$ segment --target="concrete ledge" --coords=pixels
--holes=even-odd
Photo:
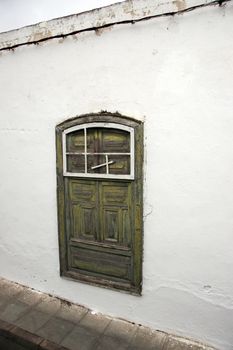
[[[135,1],[126,1],[90,11],[59,18],[14,30],[6,32],[0,34],[0,50],[11,49],[19,46],[37,43],[55,38],[64,37],[68,35],[73,35],[81,32],[93,30],[117,24],[132,23],[140,20],[167,15],[172,15],[185,12],[197,8],[212,5],[217,5],[224,3],[231,2],[231,0],[216,1],[210,0],[180,0],[176,1],[170,0],[139,0]]]

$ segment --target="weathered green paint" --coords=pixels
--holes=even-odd
[[[61,275],[85,282],[128,291],[137,294],[141,294],[142,272],[142,201],[143,195],[142,191],[143,175],[143,123],[119,115],[119,114],[102,113],[82,116],[68,120],[56,127],[57,169],[58,219],[59,229],[60,263]],[[62,137],[62,132],[66,129],[79,124],[89,123],[98,121],[125,125],[135,128],[135,180],[80,178],[63,176]],[[96,152],[99,142],[104,151],[115,152],[114,147],[119,144],[124,151],[128,152],[128,144],[127,135],[114,130],[107,133],[103,130],[93,130],[93,135],[89,135],[88,147]],[[68,141],[69,151],[83,148],[83,137],[81,131],[76,136],[72,135]],[[114,170],[120,172],[127,168],[128,164],[124,159],[117,159]],[[101,163],[102,159],[92,160],[97,164]],[[75,167],[75,162],[70,166]]]

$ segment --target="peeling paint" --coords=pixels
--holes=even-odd
[[[108,32],[112,30],[112,27],[109,27],[105,28],[98,28],[95,30],[95,34],[98,36],[101,36],[103,33]]]
[[[164,16],[173,16],[182,12],[183,13],[210,6],[221,6],[231,2],[233,0],[207,0],[203,3],[201,0],[197,3],[193,0],[169,0],[166,2],[158,2],[154,0],[151,0],[150,5],[145,6],[143,0],[139,0],[135,2],[131,0],[126,2],[115,4],[105,8],[101,8],[77,15],[73,15],[62,18],[40,23],[39,24],[0,34],[0,51],[7,50],[21,46],[32,45],[45,41],[61,38],[89,31],[94,31],[116,25],[131,24]]]
[[[52,36],[52,32],[49,30],[46,29],[42,31],[37,31],[30,36],[30,41],[39,41],[45,37],[45,36],[47,37]]]

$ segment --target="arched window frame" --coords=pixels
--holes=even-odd
[[[71,127],[63,131],[62,139],[63,159],[63,176],[78,177],[104,178],[115,179],[129,179],[133,180],[135,175],[134,166],[135,161],[134,154],[134,130],[132,127],[121,124],[116,123],[90,122],[92,123],[87,123]],[[95,174],[87,172],[87,155],[88,155],[86,147],[86,141],[87,129],[91,128],[109,128],[123,130],[128,132],[130,136],[130,153],[115,153],[118,155],[130,155],[130,174],[125,175],[113,174]],[[84,130],[85,148],[83,155],[85,156],[85,173],[76,173],[67,171],[67,155],[69,154],[66,149],[66,138],[68,134],[80,130]],[[105,154],[115,154],[113,153],[107,153]],[[83,153],[78,153],[81,154]]]

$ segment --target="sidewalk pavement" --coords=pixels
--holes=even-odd
[[[53,350],[57,349],[84,350],[205,350],[213,350],[215,349],[185,339],[176,337],[159,331],[154,331],[149,328],[122,320],[113,318],[100,314],[95,314],[90,310],[81,306],[36,291],[7,280],[0,278],[0,350],[8,350],[1,346],[1,335],[11,334],[11,336],[6,336],[11,343],[12,333],[14,339],[18,338],[27,339],[29,334],[37,346],[29,349],[49,349]],[[25,349],[25,347],[13,347],[9,345],[8,349]]]

